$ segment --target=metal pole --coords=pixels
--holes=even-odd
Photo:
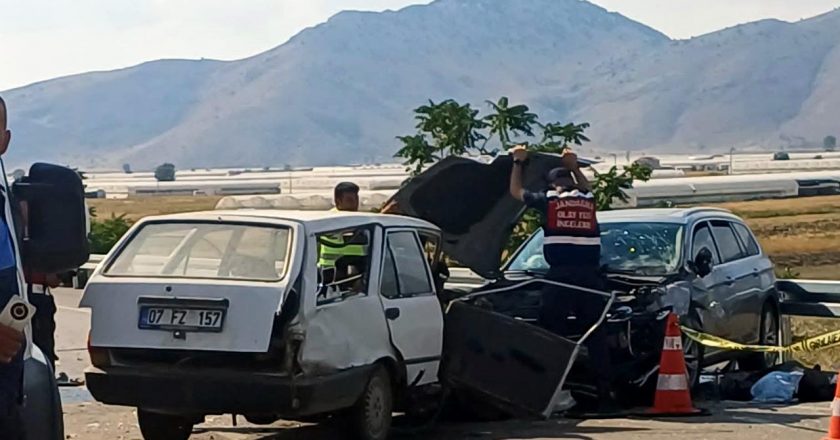
[[[733,174],[733,154],[735,150],[735,149],[733,146],[731,149],[730,147],[729,161],[729,165],[728,174],[731,175]]]

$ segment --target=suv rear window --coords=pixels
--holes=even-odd
[[[721,221],[712,223],[713,233],[723,262],[728,262],[737,260],[746,256],[745,255],[733,230],[731,227],[729,222]]]
[[[134,234],[105,271],[105,275],[122,276],[182,278],[236,279],[263,281],[274,281],[282,279],[285,275],[291,237],[290,228],[256,225],[180,222],[176,223],[149,223]]]
[[[733,223],[735,230],[740,238],[743,245],[745,246],[748,256],[754,256],[760,254],[760,249],[756,241],[750,231],[745,225],[738,223]]]

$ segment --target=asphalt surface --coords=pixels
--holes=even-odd
[[[482,439],[493,440],[526,439],[631,440],[678,439],[695,440],[821,439],[825,436],[830,410],[828,403],[781,406],[774,407],[725,402],[703,404],[712,411],[710,416],[685,419],[646,419],[626,418],[603,420],[568,420],[564,419],[544,421],[520,420],[493,423],[445,424],[426,431],[396,434],[397,439]],[[83,387],[62,387],[61,392],[64,404],[66,438],[77,440],[141,440],[133,409],[105,406],[95,402]],[[239,416],[237,426],[233,426],[231,416],[208,417],[205,424],[197,427],[191,440],[329,440],[340,438],[342,433],[336,428],[281,421],[269,427],[249,425]],[[82,291],[70,289],[58,289],[54,292],[58,308],[56,340],[60,362],[56,369],[72,377],[81,377],[87,364],[86,341],[90,318],[89,311],[77,307]]]

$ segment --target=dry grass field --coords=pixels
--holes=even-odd
[[[789,267],[802,278],[823,279],[840,279],[840,210],[840,196],[821,197],[743,202],[722,204],[720,206],[731,210],[745,219],[757,236],[762,246],[780,269]]]
[[[89,206],[95,208],[96,216],[101,219],[108,218],[113,215],[125,215],[127,219],[134,221],[147,216],[197,211],[210,210],[214,209],[221,197],[205,196],[201,197],[185,196],[176,197],[153,197],[122,199],[88,199]]]

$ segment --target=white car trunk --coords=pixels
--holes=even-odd
[[[254,282],[190,279],[157,279],[122,277],[105,277],[99,276],[88,284],[80,306],[92,308],[91,345],[98,347],[115,348],[174,349],[234,352],[264,352],[268,350],[274,319],[286,291],[286,282]],[[142,328],[140,310],[143,305],[162,303],[167,307],[189,309],[196,315],[202,311],[224,309],[224,318],[215,315],[205,318],[210,322],[220,320],[220,329],[180,332],[172,329]],[[175,318],[165,315],[163,323]]]

